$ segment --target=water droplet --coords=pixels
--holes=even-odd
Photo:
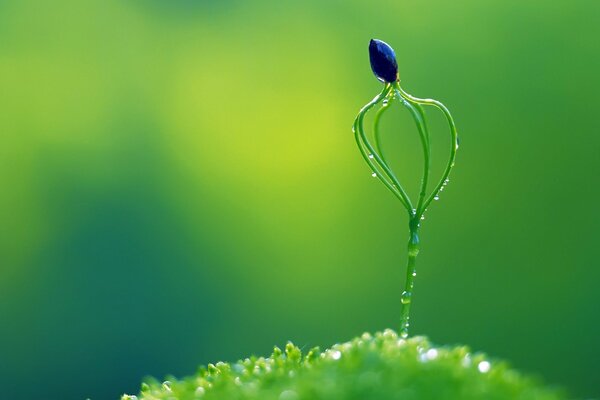
[[[398,339],[397,334],[394,330],[387,328],[389,329],[385,329],[382,334],[385,339],[394,340]]]
[[[425,218],[425,216],[423,215],[419,218],[422,220],[426,219]]]
[[[375,178],[376,176],[377,178],[377,174],[374,172],[370,175]]]
[[[471,366],[471,358],[470,354],[466,354],[463,359],[462,362],[462,366],[466,368]]]
[[[432,348],[425,352],[421,352],[419,356],[419,360],[422,362],[427,362],[433,360],[438,357],[438,352],[436,349]]]
[[[412,275],[414,277],[416,277],[417,273],[415,272],[413,272]]]
[[[387,98],[383,100],[382,104],[383,106],[387,106],[389,102],[389,99]]]
[[[439,199],[439,195],[435,195],[437,196],[434,196],[434,200],[438,201]]]
[[[121,400],[138,400],[137,396],[133,395],[126,395],[126,394],[121,397]]]
[[[401,293],[401,303],[404,304],[410,304],[412,295],[411,292],[406,291],[403,291],[402,295]],[[404,325],[407,326],[408,326],[408,322]]]
[[[356,133],[355,126],[352,126],[352,132],[355,133]]]
[[[442,185],[439,190],[441,193],[444,189],[445,185]]]
[[[478,365],[478,370],[482,373],[486,373],[490,370],[491,366],[491,364],[487,361],[481,361]]]
[[[171,392],[172,388],[171,390],[171,382],[169,381],[164,381],[162,384],[163,389],[169,392]]]
[[[449,178],[445,179],[444,184],[446,185],[451,181],[448,179]]]
[[[199,386],[195,391],[195,396],[200,397],[204,396],[205,392],[205,391],[204,387]]]
[[[374,157],[374,155],[373,154],[369,154],[368,157],[369,159],[373,159]]]
[[[342,355],[340,351],[335,350],[330,353],[332,359],[337,360],[339,360],[340,359]]]

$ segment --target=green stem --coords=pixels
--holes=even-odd
[[[414,280],[416,276],[416,258],[419,252],[419,225],[420,217],[415,215],[411,219],[409,224],[410,234],[408,245],[408,258],[405,287],[401,297],[401,304],[400,336],[404,338],[408,337],[410,314],[410,308],[412,301],[412,296],[414,285]]]
[[[399,82],[385,84],[383,91],[360,110],[354,122],[353,129],[357,144],[363,157],[373,172],[400,201],[407,210],[409,215],[409,225],[408,260],[406,274],[405,288],[401,296],[401,310],[400,335],[404,338],[408,337],[410,314],[410,309],[416,273],[416,260],[420,247],[419,238],[420,220],[427,207],[445,184],[453,166],[458,145],[458,139],[455,125],[452,116],[446,107],[438,101],[431,99],[419,99],[407,93],[400,87]],[[423,172],[417,208],[413,209],[411,201],[398,180],[387,163],[382,149],[379,128],[379,121],[384,112],[390,107],[387,103],[376,113],[373,126],[375,149],[371,144],[364,133],[363,123],[366,112],[386,98],[388,102],[397,97],[410,112],[418,128],[423,149]],[[452,144],[448,163],[440,180],[431,194],[427,197],[427,187],[430,170],[430,139],[424,110],[421,105],[435,106],[443,112],[448,122],[451,132]]]
[[[380,119],[384,112],[390,108],[391,103],[387,102],[389,103],[383,105],[377,112],[374,118],[374,138],[375,146],[381,157],[383,161],[387,164],[387,161],[385,155],[381,146],[381,137],[379,127],[379,123]]]

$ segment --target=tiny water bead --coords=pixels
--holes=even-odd
[[[409,304],[411,303],[412,293],[407,291],[404,291],[401,296],[401,303],[404,304]],[[417,274],[415,273],[416,274],[412,276],[414,276]]]
[[[415,263],[420,247],[419,239],[420,221],[425,219],[425,212],[432,201],[438,201],[442,190],[449,182],[449,175],[455,164],[456,151],[458,147],[458,137],[453,119],[447,108],[438,100],[417,98],[405,92],[400,85],[397,62],[394,50],[387,43],[373,38],[369,43],[369,55],[371,68],[376,78],[384,84],[382,91],[359,111],[353,125],[353,131],[359,150],[369,166],[373,177],[378,178],[399,201],[409,214],[409,234],[407,271],[404,291],[401,297],[400,326],[400,337],[407,338],[408,332],[412,292],[416,275]],[[388,152],[383,153],[379,132],[379,122],[385,108],[389,107],[395,101],[399,102],[411,115],[415,123],[423,152],[423,167],[419,194],[414,204],[385,158]],[[450,154],[445,168],[439,180],[433,182],[430,173],[431,156],[430,137],[424,107],[434,107],[442,112],[448,122],[451,138]],[[379,105],[373,121],[373,134],[366,135],[364,125],[365,115],[372,109]],[[370,141],[372,136],[375,145]]]
[[[478,370],[482,373],[486,373],[490,371],[491,365],[488,361],[481,361],[478,365]]]
[[[468,353],[467,353],[462,360],[461,365],[466,368],[470,367],[472,362],[471,355]]]
[[[432,348],[426,351],[422,348],[419,355],[419,361],[424,362],[428,362],[434,360],[438,357],[438,350],[434,348]]]

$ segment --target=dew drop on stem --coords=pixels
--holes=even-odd
[[[404,304],[410,304],[412,295],[411,292],[407,291],[404,291],[401,296],[401,303]],[[408,326],[408,324],[405,325]]]

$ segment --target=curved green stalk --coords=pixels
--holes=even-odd
[[[391,170],[378,153],[369,142],[364,132],[363,123],[364,117],[367,111],[386,97],[392,89],[392,84],[387,84],[382,92],[360,110],[354,122],[354,129],[355,137],[362,155],[365,160],[377,176],[400,200],[411,216],[413,213],[413,207],[411,201],[399,182],[395,177]],[[390,184],[385,178],[389,179],[393,183]],[[368,154],[363,147],[363,145],[368,150]],[[370,154],[374,158],[369,158]]]
[[[381,146],[381,137],[379,127],[379,122],[381,117],[384,113],[386,111],[391,107],[391,103],[387,102],[389,103],[383,105],[377,112],[374,118],[373,131],[374,129],[374,140],[375,146],[381,157],[383,161],[387,163],[385,155]]]
[[[364,143],[362,142],[358,132],[355,132],[355,138],[361,154],[370,167],[373,172],[374,176],[381,180],[384,184],[402,203],[405,207],[409,207],[404,203],[404,200],[394,185],[394,183],[390,182],[385,172],[380,169],[373,161],[369,156],[369,152]],[[355,131],[358,129],[355,126]]]
[[[423,121],[425,127],[427,143],[427,146],[429,146],[430,140],[429,133],[427,127],[427,122],[425,112],[423,108],[419,103],[412,103],[415,107],[419,113]]]
[[[393,186],[397,189],[397,193],[399,194],[402,199],[405,207],[411,216],[413,212],[412,202],[401,185],[387,164],[382,160],[380,156],[375,150],[368,140],[364,132],[363,126],[363,122],[364,114],[359,119],[357,125],[357,130],[361,137],[362,142],[373,156],[374,159],[377,163],[382,169],[385,173],[388,178],[393,182]]]
[[[378,103],[389,93],[391,86],[386,85],[383,91],[370,102],[361,109],[354,122],[353,131],[355,135],[355,139],[360,150],[361,154],[377,178],[381,180],[384,185],[398,198],[405,207],[409,207],[405,200],[389,177],[385,173],[370,156],[371,155],[375,156],[373,152],[369,153],[369,150],[362,140],[364,134],[361,134],[362,126],[361,122],[364,116],[369,109]]]
[[[450,156],[448,162],[440,180],[432,192],[423,205],[424,209],[428,207],[428,206],[441,189],[447,182],[448,177],[455,163],[456,152],[458,148],[458,137],[454,121],[448,109],[439,101],[431,99],[423,99],[417,98],[407,93],[398,84],[396,86],[403,98],[424,105],[434,106],[442,111],[448,122],[451,134],[452,145],[451,146]]]
[[[419,110],[411,101],[404,101],[403,104],[410,112],[418,128],[423,149],[423,156],[424,164],[418,203],[416,210],[416,216],[420,218],[423,214],[424,210],[423,206],[427,192],[427,187],[430,168],[430,155],[429,136],[424,116],[423,109]]]
[[[377,111],[374,118],[373,127],[374,147],[379,154],[382,160],[388,168],[392,179],[395,183],[395,185],[403,189],[399,181],[390,167],[383,151],[383,150],[379,126],[379,122],[381,117],[391,106],[391,101],[396,97],[392,94],[395,92],[390,92],[391,95],[389,95],[384,99],[382,107]],[[409,216],[413,213],[412,204],[407,209]]]

